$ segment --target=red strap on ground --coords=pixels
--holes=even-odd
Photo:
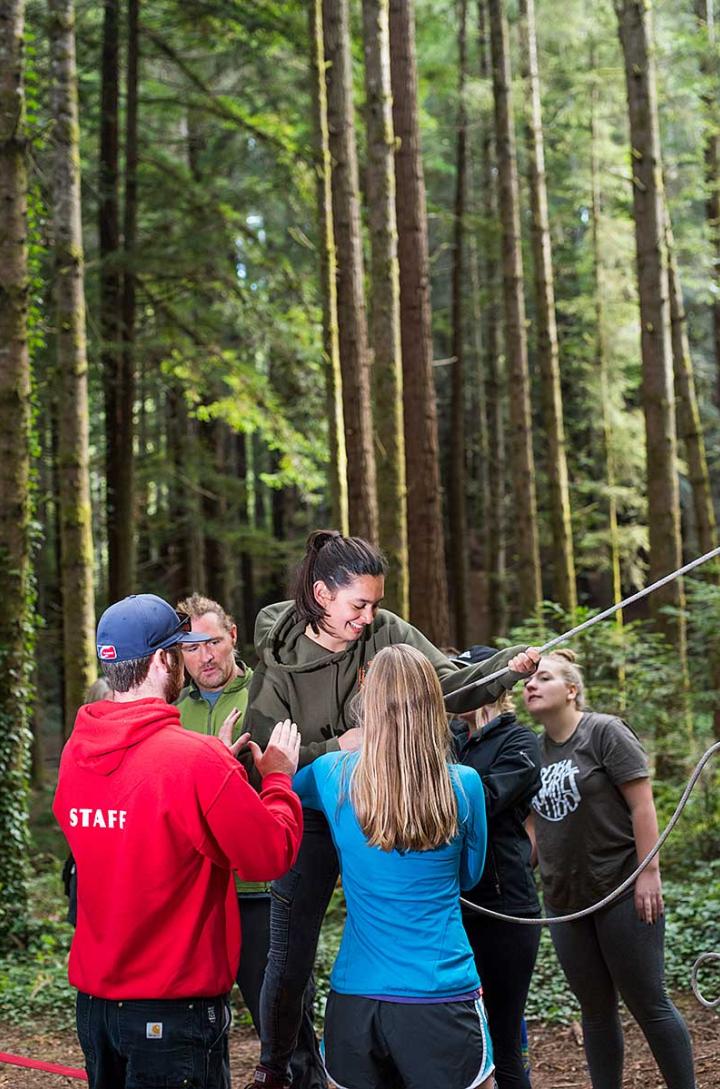
[[[0,1052],[0,1063],[4,1063],[17,1066],[40,1070],[45,1072],[78,1079],[84,1081],[88,1080],[85,1070],[52,1063],[44,1062],[10,1054],[8,1053]]]

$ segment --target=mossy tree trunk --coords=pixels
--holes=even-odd
[[[424,177],[420,144],[416,72],[414,0],[390,0],[390,33],[393,121],[396,144],[395,166],[397,191],[396,201],[400,279],[400,314],[403,372],[403,404],[406,443],[407,501],[410,590],[410,619],[439,646],[449,641],[449,622],[439,466],[435,389],[432,368],[432,349],[429,264]]]
[[[325,47],[329,142],[332,159],[332,208],[337,257],[336,272],[340,361],[341,367],[345,434],[347,451],[349,524],[350,533],[378,542],[378,510],[370,390],[370,368],[364,288],[364,275],[359,198],[359,185],[354,116],[348,0],[323,0],[323,28]]]
[[[593,252],[594,302],[595,316],[595,360],[599,382],[601,425],[603,440],[604,471],[607,500],[609,556],[613,602],[618,604],[622,599],[620,542],[617,509],[614,438],[610,418],[610,380],[606,325],[605,288],[601,243],[601,220],[602,212],[598,145],[597,116],[599,76],[596,71],[595,49],[591,48],[590,65],[592,76],[590,111],[591,191],[591,232]],[[626,680],[625,665],[622,661],[618,667],[618,695],[619,709],[624,709]],[[620,637],[624,627],[623,609],[614,613],[614,623]]]
[[[454,618],[454,641],[460,649],[467,645],[469,580],[466,488],[467,484],[465,415],[466,405],[464,336],[464,291],[466,275],[465,248],[465,215],[467,191],[467,114],[465,100],[465,88],[467,73],[467,0],[460,0],[458,7],[458,107],[456,126],[456,168],[453,219],[453,254],[451,296],[452,355],[450,417],[450,475],[448,493],[451,583],[451,596]]]
[[[49,0],[51,53],[53,137],[52,214],[54,241],[54,281],[57,347],[59,520],[61,552],[60,577],[63,607],[64,730],[69,735],[76,713],[97,673],[90,488],[89,484],[88,403],[83,250],[81,218],[80,172],[74,0]]]
[[[517,587],[516,606],[522,616],[528,616],[536,610],[542,597],[534,459],[533,455],[524,289],[520,228],[519,195],[511,89],[510,54],[504,0],[489,0],[488,6],[491,43],[500,218],[502,231],[502,254],[505,331],[510,418],[510,465],[512,482],[514,537],[513,579]]]
[[[116,600],[132,592],[134,575],[133,488],[134,467],[133,446],[134,433],[132,411],[128,414],[127,380],[122,345],[122,287],[120,271],[118,129],[119,119],[119,0],[105,0],[102,49],[100,141],[98,220],[100,265],[100,311],[99,318],[105,399],[107,535],[108,539],[108,592],[110,600]]]
[[[703,39],[700,57],[700,66],[704,84],[701,96],[704,110],[704,143],[703,152],[705,171],[705,202],[707,226],[711,245],[713,290],[712,314],[713,350],[716,371],[715,402],[720,409],[720,59],[714,13],[714,0],[696,0],[695,7],[696,16]]]
[[[665,240],[667,252],[670,306],[671,338],[678,438],[684,446],[692,495],[698,544],[702,554],[711,550],[717,546],[717,530],[703,433],[695,384],[695,377],[688,336],[687,321],[669,210],[664,201],[665,223]]]
[[[483,276],[486,298],[484,312],[485,401],[488,438],[488,623],[490,638],[506,635],[508,620],[506,577],[506,548],[507,520],[505,516],[506,496],[506,446],[504,416],[505,390],[499,316],[500,272],[498,251],[497,212],[497,191],[492,114],[490,110],[484,114],[481,146],[483,210]],[[480,78],[490,87],[490,102],[492,78],[488,33],[487,0],[478,0],[478,41]]]
[[[569,613],[573,612],[577,603],[570,500],[560,375],[560,359],[555,307],[555,294],[545,166],[545,157],[537,47],[535,8],[534,0],[521,0],[520,8],[523,19],[523,64],[527,90],[526,132],[528,177],[532,222],[531,234],[536,306],[536,340],[543,412],[543,428],[550,499],[550,518],[552,543],[553,597]]]
[[[632,182],[641,332],[642,380],[641,395],[645,421],[650,569],[651,582],[682,565],[677,449],[668,277],[664,238],[664,200],[650,8],[643,0],[614,0],[625,67],[630,130]],[[651,596],[650,606],[654,622],[674,646],[684,672],[686,663],[686,632],[683,612],[684,596],[681,580],[674,580]],[[658,775],[671,773],[674,762],[664,742],[671,725],[662,722],[659,726]],[[664,606],[673,606],[673,612],[665,612]]]
[[[380,544],[389,562],[386,596],[387,607],[403,617],[408,613],[409,599],[405,448],[400,320],[400,301],[392,108],[388,0],[363,0],[363,33],[365,65],[367,144],[366,189],[371,250],[370,287],[370,340],[373,358],[373,402],[376,442]]]
[[[0,259],[0,582],[3,600],[0,615],[0,849],[0,948],[24,938],[27,919],[26,865],[28,853],[27,820],[30,743],[32,648],[29,479],[31,428],[28,334],[28,307],[29,301],[27,195],[27,145],[25,133],[24,60],[24,0],[0,0]]]
[[[348,533],[348,505],[347,456],[344,428],[337,303],[337,259],[332,214],[332,188],[325,72],[325,50],[322,25],[322,0],[309,0],[308,8],[315,143],[315,167],[317,182],[318,242],[323,321],[323,344],[328,425],[329,464],[328,469],[332,524],[344,534]]]

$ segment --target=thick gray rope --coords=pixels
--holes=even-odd
[[[539,648],[541,654],[546,653],[555,647],[569,640],[620,610],[625,608],[686,573],[720,555],[720,547],[717,547],[665,576],[622,601],[616,603],[564,633],[553,638]],[[510,667],[506,666],[494,672],[448,694],[446,698],[455,701],[457,697],[476,688],[487,684],[510,672]]]

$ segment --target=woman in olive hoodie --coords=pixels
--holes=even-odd
[[[410,624],[379,606],[383,596],[386,562],[377,549],[366,541],[330,531],[315,531],[308,539],[306,553],[298,571],[295,599],[264,608],[256,621],[255,642],[259,662],[251,684],[246,725],[255,741],[263,745],[276,723],[289,717],[298,724],[302,737],[299,767],[330,751],[359,749],[362,731],[353,724],[352,701],[375,654],[383,647],[401,642],[418,648],[432,663],[440,680],[449,713],[463,713],[492,700],[535,666],[536,654],[516,647],[501,652],[478,665],[460,669]],[[304,837],[295,867],[272,886],[271,943],[261,1001],[261,1057],[252,1085],[270,1089],[282,1089],[289,1084],[289,1066],[302,1014],[303,992],[312,972],[321,924],[338,877],[338,860],[326,820],[319,812],[304,810]],[[294,1066],[293,1089],[319,1089],[328,1085],[319,1052],[310,1057],[301,1082]],[[469,693],[458,690],[507,664],[514,670],[489,685],[480,684]]]

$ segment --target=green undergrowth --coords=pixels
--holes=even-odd
[[[690,991],[693,964],[701,953],[720,952],[720,859],[697,866],[693,875],[682,880],[663,880],[663,888],[666,911],[665,976],[668,989],[673,992]],[[549,933],[544,927],[537,961],[526,1009],[527,1017],[547,1022],[566,1023],[579,1018],[579,1008],[568,987],[554,952]],[[720,968],[710,965],[702,970],[700,983],[703,994],[710,999],[720,996]]]

